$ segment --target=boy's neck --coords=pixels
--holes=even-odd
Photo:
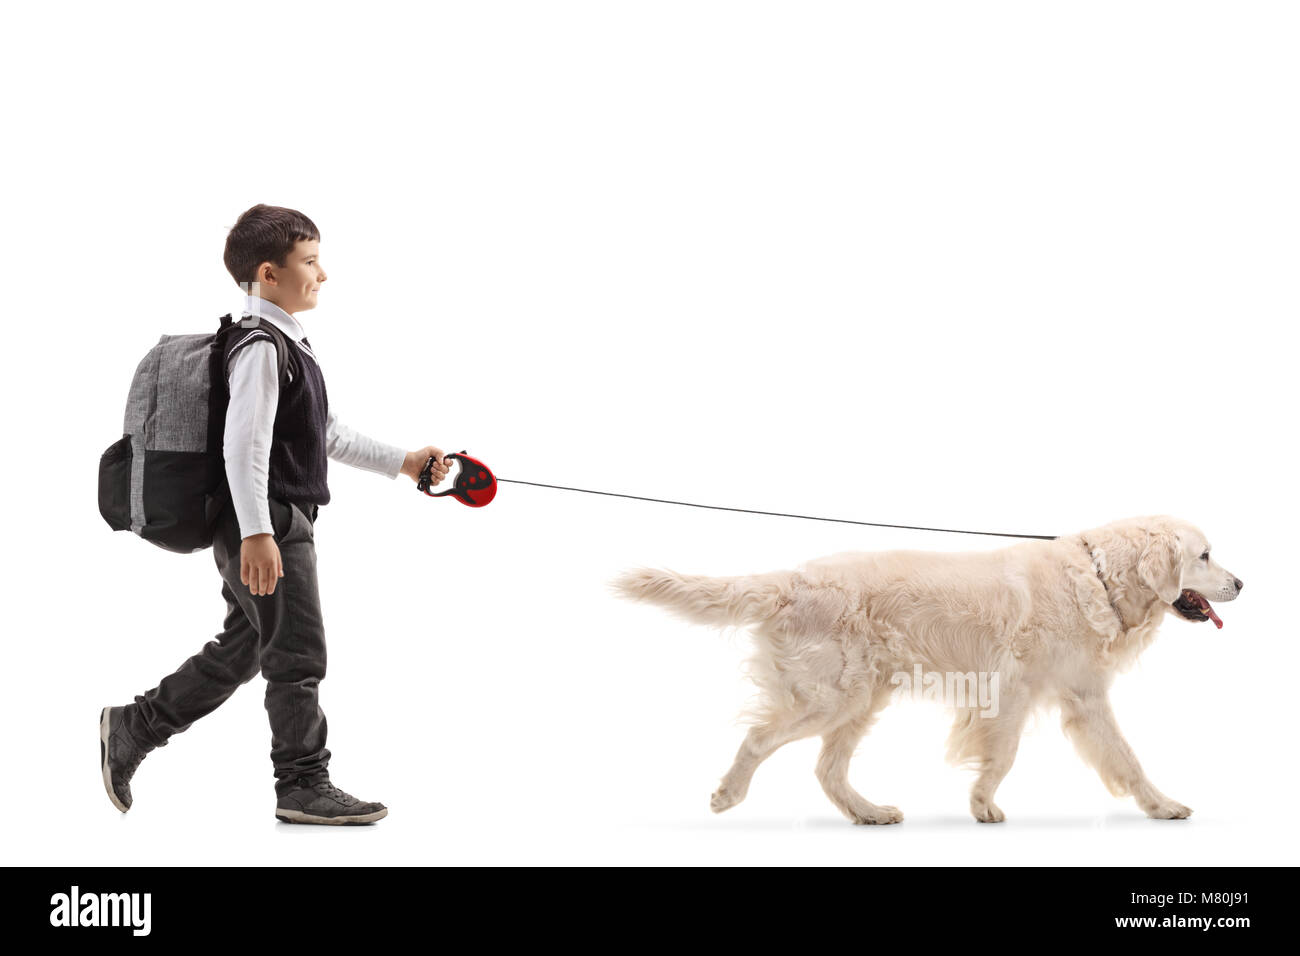
[[[254,295],[245,295],[244,313],[251,315],[255,315],[271,321],[297,341],[305,336],[305,330],[301,322],[294,316],[286,312],[279,306],[270,300]]]

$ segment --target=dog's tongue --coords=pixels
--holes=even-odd
[[[1212,607],[1209,601],[1197,592],[1193,592],[1201,609],[1215,624],[1218,629],[1223,628],[1223,623]]]

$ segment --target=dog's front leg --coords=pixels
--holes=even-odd
[[[1135,755],[1121,734],[1105,692],[1087,691],[1063,696],[1061,700],[1063,729],[1085,761],[1095,768],[1110,791],[1117,796],[1132,794],[1148,816],[1161,819],[1181,819],[1190,815],[1192,810],[1164,795],[1148,780]]]

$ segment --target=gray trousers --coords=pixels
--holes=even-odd
[[[318,702],[318,686],[326,671],[326,644],[318,591],[314,530],[317,506],[301,506],[272,498],[269,502],[271,519],[284,570],[272,594],[254,596],[240,580],[240,533],[233,505],[227,503],[216,521],[213,550],[228,608],[222,632],[152,689],[124,708],[125,728],[143,748],[158,747],[216,708],[260,672],[267,681],[265,701],[272,733],[272,756],[278,797],[292,791],[299,776],[326,772],[331,754],[326,747],[327,722]]]

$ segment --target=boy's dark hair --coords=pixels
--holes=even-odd
[[[269,261],[281,267],[285,266],[286,257],[299,240],[320,240],[319,231],[313,222],[302,213],[290,208],[258,204],[243,212],[227,236],[223,261],[235,281],[240,284],[251,283],[257,279],[256,270],[261,263]]]

